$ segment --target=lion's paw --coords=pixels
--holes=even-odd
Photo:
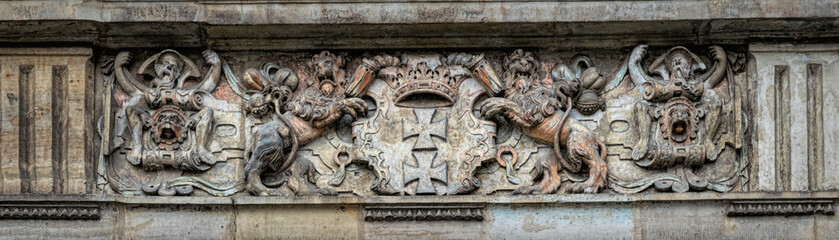
[[[597,193],[603,188],[605,184],[601,181],[595,181],[591,179],[582,182],[574,183],[569,186],[565,190],[566,193],[585,193],[590,194]]]

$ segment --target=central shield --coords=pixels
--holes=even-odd
[[[395,77],[376,80],[371,83],[365,94],[375,106],[366,118],[353,123],[354,148],[359,157],[367,160],[374,171],[375,177],[372,190],[384,194],[425,194],[452,195],[468,192],[477,188],[476,170],[482,162],[495,156],[494,140],[496,131],[495,123],[479,119],[473,112],[473,103],[486,92],[483,86],[471,76],[470,72],[460,65],[443,65],[433,57],[408,57],[402,66],[394,67]]]

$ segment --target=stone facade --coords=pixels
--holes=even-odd
[[[710,239],[830,239],[839,228],[835,213],[839,181],[834,175],[839,107],[834,97],[839,47],[835,42],[839,5],[830,1],[588,1],[582,2],[408,1],[76,1],[17,1],[0,3],[0,136],[0,238],[220,239],[393,239],[411,237],[438,239],[604,239]]]

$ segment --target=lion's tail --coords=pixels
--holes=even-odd
[[[554,148],[555,154],[563,168],[564,168],[572,172],[577,172],[581,170],[582,163],[578,161],[573,162],[568,160],[562,153],[561,138],[563,130],[573,108],[573,102],[570,97],[566,98],[568,104],[566,110],[562,117],[558,126],[558,130],[555,136],[554,141]]]
[[[286,157],[286,160],[279,166],[273,166],[277,172],[282,172],[288,169],[295,160],[297,151],[299,146],[298,134],[296,130],[289,120],[284,117],[280,112],[279,108],[275,108],[277,116],[282,123],[286,125],[289,129],[290,136],[292,141],[292,148],[290,152]]]

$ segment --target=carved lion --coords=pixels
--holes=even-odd
[[[543,81],[538,74],[538,63],[530,52],[517,50],[505,59],[504,78],[506,89],[504,97],[488,98],[481,108],[482,115],[487,118],[499,115],[509,120],[515,128],[538,141],[554,145],[556,158],[540,159],[534,171],[536,179],[541,178],[541,182],[532,186],[525,186],[518,189],[513,193],[526,194],[551,194],[561,187],[561,178],[559,174],[562,169],[573,172],[584,171],[583,164],[589,169],[589,176],[586,181],[571,184],[563,191],[574,193],[596,193],[607,184],[605,159],[606,149],[604,144],[588,129],[574,119],[569,119],[569,114],[573,106],[571,98],[548,88],[550,82]],[[560,109],[562,105],[558,99],[568,99],[564,112]]]
[[[297,195],[336,195],[334,190],[316,187],[313,183],[316,174],[311,163],[304,161],[295,161],[296,152],[299,146],[307,144],[317,138],[330,126],[346,114],[354,118],[366,114],[367,104],[359,98],[344,98],[343,59],[327,52],[314,56],[309,64],[312,75],[296,93],[298,82],[297,75],[289,69],[281,69],[275,64],[266,64],[261,71],[251,69],[246,72],[243,79],[244,85],[253,90],[258,90],[245,105],[245,110],[253,116],[265,119],[265,123],[254,129],[249,159],[245,169],[246,173],[247,189],[254,195],[273,195],[278,193],[267,187],[276,187],[285,184]],[[287,156],[284,152],[289,149]]]

